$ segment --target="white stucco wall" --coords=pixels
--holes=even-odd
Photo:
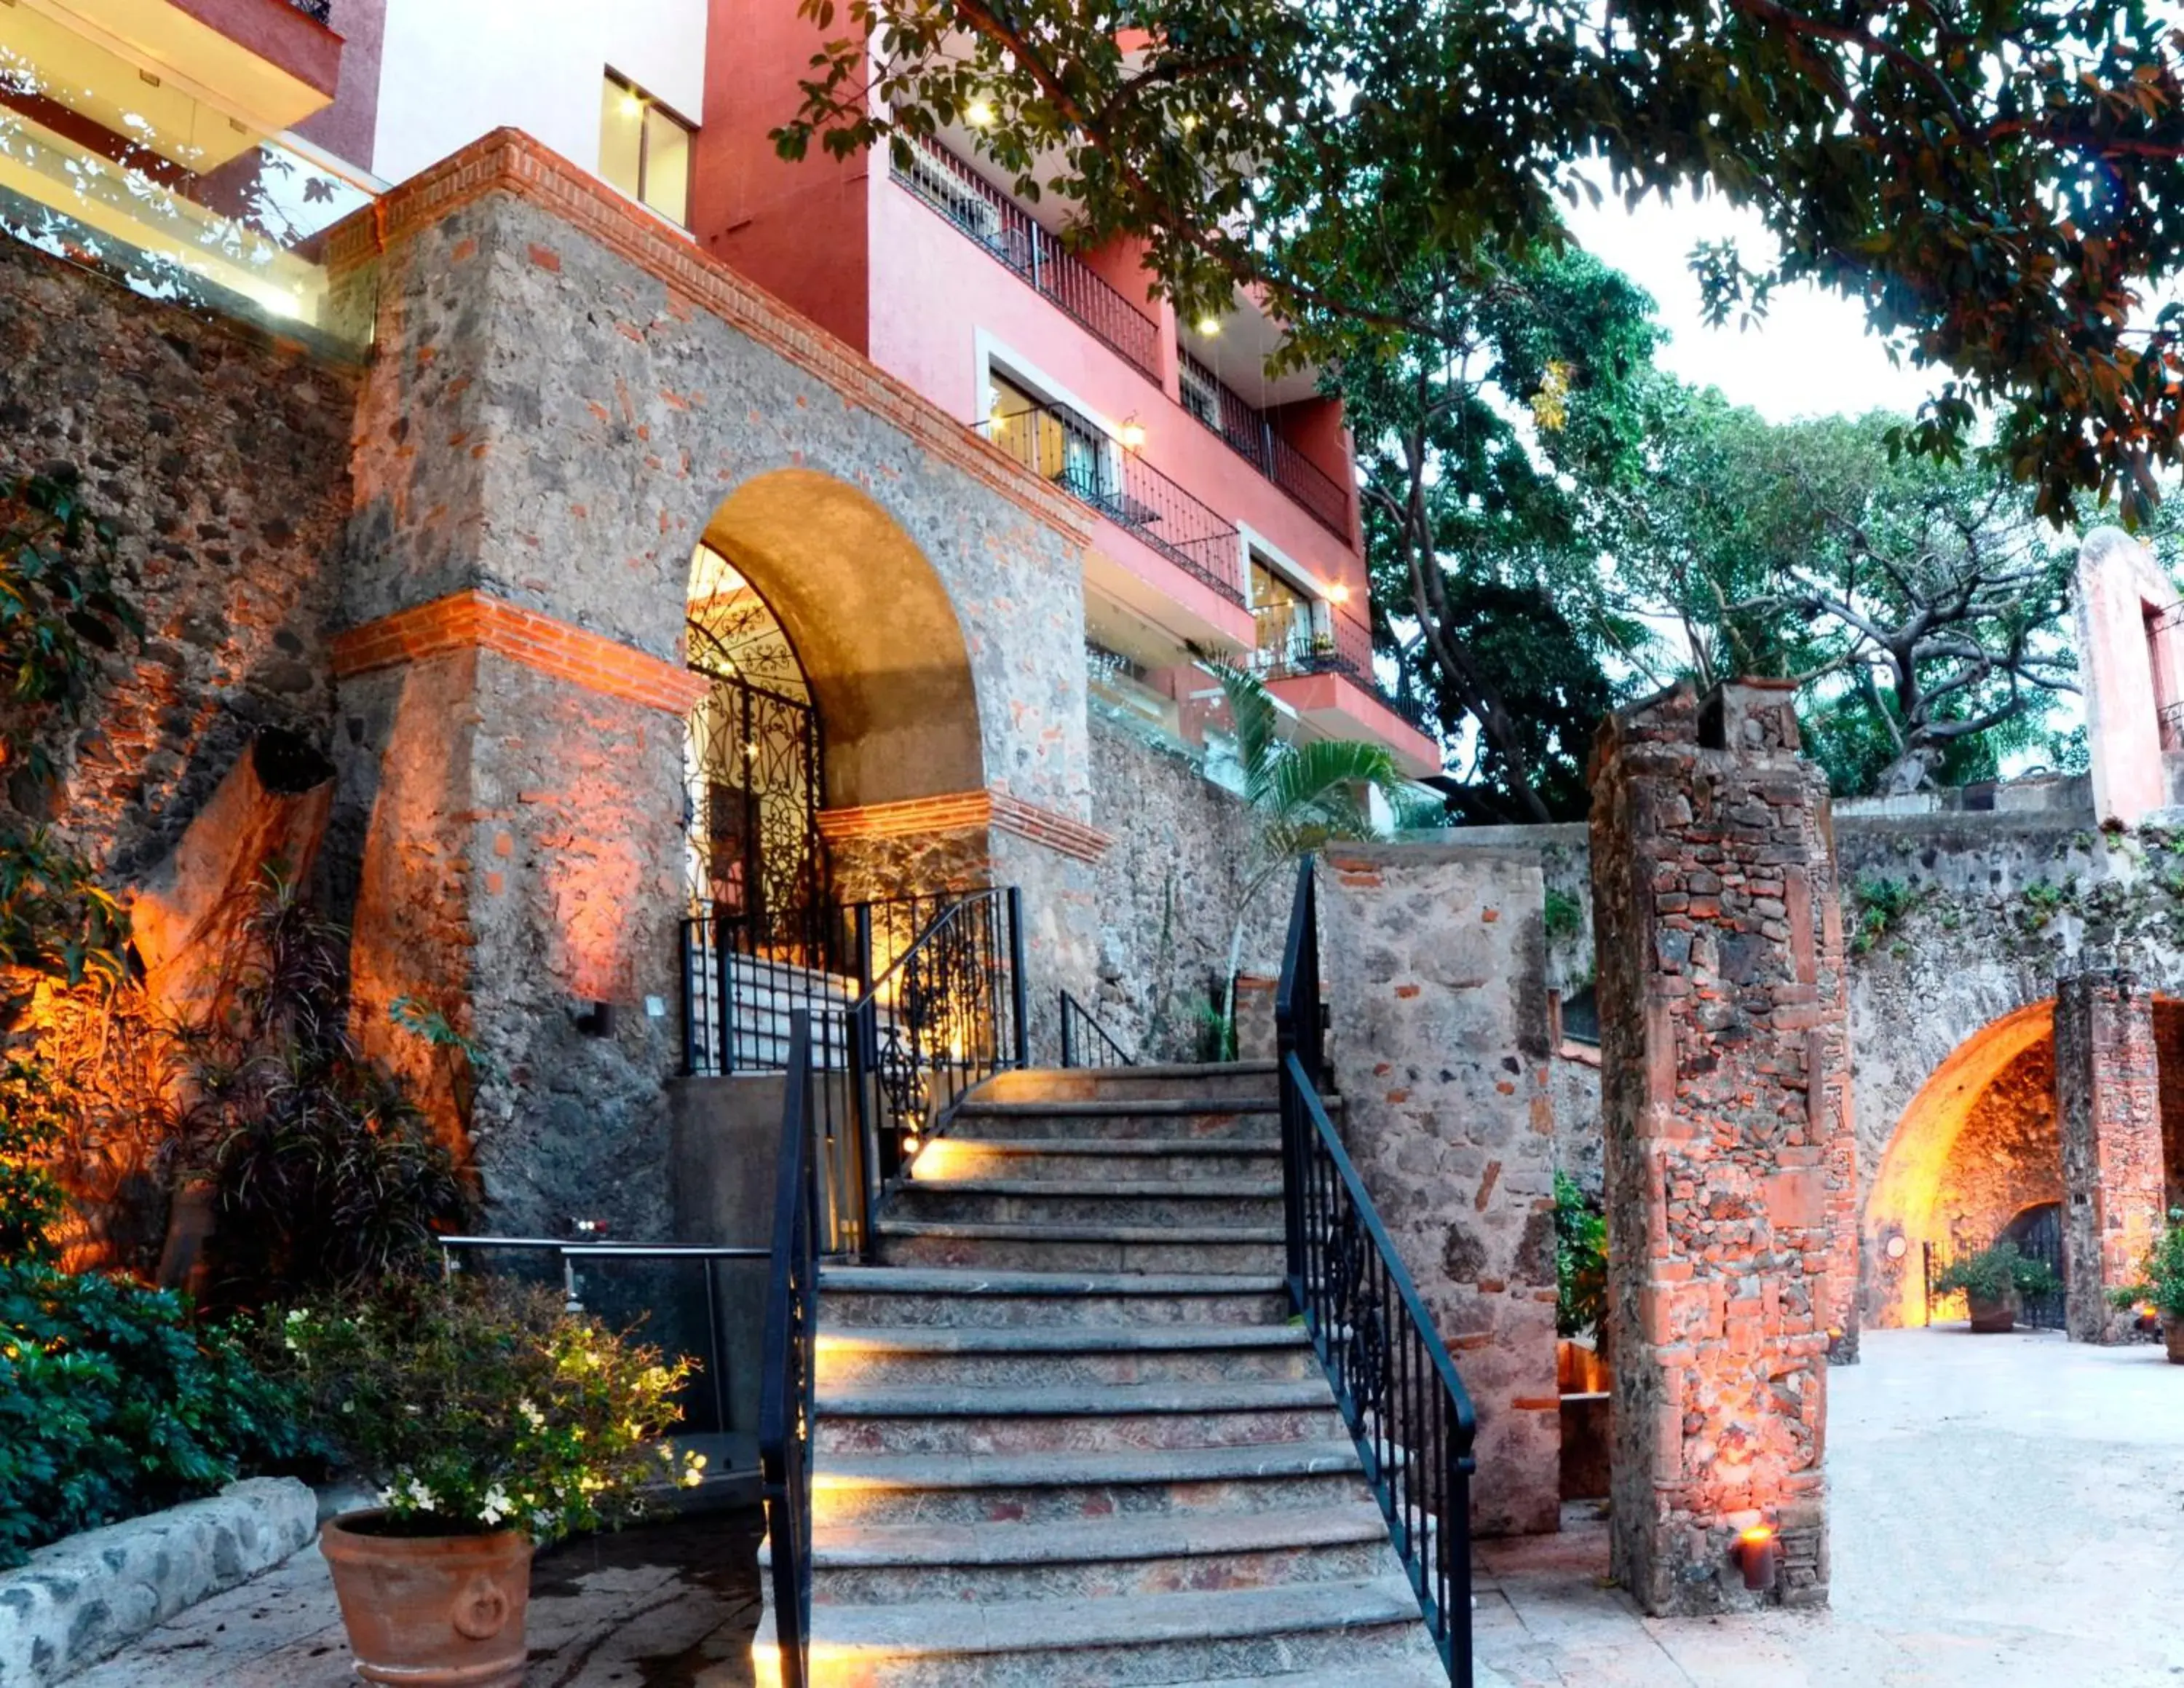
[[[694,124],[703,120],[706,0],[387,0],[372,170],[397,183],[497,126],[517,126],[588,170],[598,168],[601,76],[610,66]]]

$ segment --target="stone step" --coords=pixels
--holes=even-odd
[[[873,1227],[883,1264],[889,1266],[972,1267],[1005,1272],[1272,1274],[1280,1272],[1286,1254],[1282,1227],[1062,1225],[927,1221],[881,1217]]]
[[[1285,1672],[1277,1675],[1245,1678],[1228,1677],[1214,1680],[1173,1685],[1173,1688],[1362,1688],[1357,1678],[1347,1670]],[[1437,1657],[1429,1660],[1389,1659],[1377,1662],[1369,1688],[1448,1688],[1450,1676]],[[1499,1688],[1504,1680],[1474,1664],[1474,1688]]]
[[[954,1114],[951,1132],[984,1140],[1102,1143],[1154,1138],[1190,1141],[1230,1141],[1278,1147],[1279,1139],[1279,1107],[1271,1096],[1227,1104],[1156,1098],[1095,1099],[1034,1104],[994,1102],[983,1087],[976,1098],[961,1104]]]
[[[967,1455],[1200,1448],[1333,1439],[1344,1430],[1329,1386],[1323,1377],[1295,1380],[989,1389],[967,1393],[948,1388],[858,1386],[816,1396],[813,1445],[822,1453]]]
[[[1035,1101],[1075,1101],[1150,1098],[1196,1100],[1273,1097],[1278,1089],[1277,1069],[1272,1061],[1216,1064],[1148,1065],[1123,1067],[1024,1069],[995,1075],[981,1090],[982,1098],[999,1102]]]
[[[913,1179],[1000,1178],[1064,1182],[1084,1181],[1156,1182],[1253,1177],[1280,1181],[1279,1143],[1274,1139],[1066,1137],[1011,1140],[968,1136],[953,1131],[944,1137],[928,1140],[911,1170]]]
[[[811,1637],[814,1678],[897,1688],[974,1688],[1035,1683],[1055,1688],[1129,1688],[1217,1675],[1262,1675],[1305,1668],[1350,1669],[1359,1686],[1379,1681],[1388,1662],[1411,1663],[1432,1656],[1409,1585],[1396,1576],[1273,1587],[1125,1598],[814,1607]],[[771,1609],[762,1618],[754,1650],[770,1654],[774,1635]]]
[[[1369,1498],[1355,1445],[1346,1436],[1263,1445],[1172,1450],[1044,1453],[1012,1456],[827,1455],[814,1462],[814,1489],[825,1495],[823,1515],[829,1520],[933,1526],[987,1522],[1036,1523],[1112,1516],[1143,1518],[1350,1506]]]
[[[1291,1319],[1292,1308],[1281,1276],[1033,1272],[836,1266],[822,1268],[820,1282],[822,1332],[836,1327],[1001,1327],[1022,1326],[1245,1324],[1281,1324]]]
[[[828,1605],[887,1605],[920,1601],[991,1602],[1047,1599],[1130,1597],[1210,1589],[1365,1579],[1399,1571],[1379,1506],[1368,1501],[1334,1507],[1279,1509],[1245,1513],[1090,1518],[1037,1524],[1010,1522],[950,1525],[855,1523],[821,1525],[814,1533],[814,1602]]]
[[[890,1188],[885,1210],[892,1216],[912,1221],[1051,1227],[1182,1227],[1186,1229],[1276,1227],[1282,1224],[1281,1182],[1245,1178],[1139,1182],[950,1177],[899,1182]]]
[[[1146,1383],[1295,1380],[1323,1375],[1301,1325],[1244,1324],[1085,1325],[974,1327],[827,1327],[819,1336],[816,1379],[822,1392],[851,1384],[983,1389],[1032,1383],[1104,1385]]]

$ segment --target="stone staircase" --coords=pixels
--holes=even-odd
[[[1447,1682],[1334,1400],[1284,1290],[1278,1117],[1270,1065],[1006,1073],[988,1082],[889,1196],[875,1229],[883,1265],[822,1272],[815,1426],[811,1681],[831,1685],[1071,1685],[1404,1688]],[[778,1681],[770,1607],[754,1649],[760,1683]]]

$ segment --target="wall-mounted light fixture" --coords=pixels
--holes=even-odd
[[[577,1030],[584,1036],[599,1038],[612,1037],[614,1030],[614,1011],[612,1003],[603,1001],[594,1001],[583,1005],[576,1013],[574,1021]]]
[[[1206,338],[1217,337],[1222,328],[1219,319],[1211,315],[1206,315],[1199,318],[1195,325],[1198,334]]]
[[[1336,581],[1325,584],[1323,589],[1323,595],[1327,601],[1338,605],[1346,603],[1351,596],[1350,590],[1346,583]]]
[[[1118,441],[1125,450],[1135,452],[1142,449],[1146,438],[1145,429],[1134,415],[1120,423],[1117,433]]]
[[[983,98],[974,98],[967,105],[964,115],[966,122],[972,127],[983,129],[991,126],[995,120],[995,109],[989,102]]]
[[[1732,1549],[1732,1557],[1739,1566],[1746,1588],[1755,1592],[1773,1590],[1777,1577],[1780,1551],[1778,1534],[1773,1526],[1763,1523],[1750,1526],[1738,1534]]]

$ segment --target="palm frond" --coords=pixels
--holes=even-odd
[[[1233,720],[1238,758],[1244,777],[1247,800],[1259,806],[1268,782],[1279,760],[1279,710],[1269,691],[1256,677],[1217,661],[1206,663],[1222,687]]]
[[[1383,746],[1357,741],[1327,740],[1294,745],[1270,769],[1267,795],[1260,806],[1280,819],[1301,819],[1313,813],[1331,818],[1349,812],[1365,813],[1353,795],[1361,787],[1378,789],[1392,798],[1401,789],[1401,778],[1390,753]]]

